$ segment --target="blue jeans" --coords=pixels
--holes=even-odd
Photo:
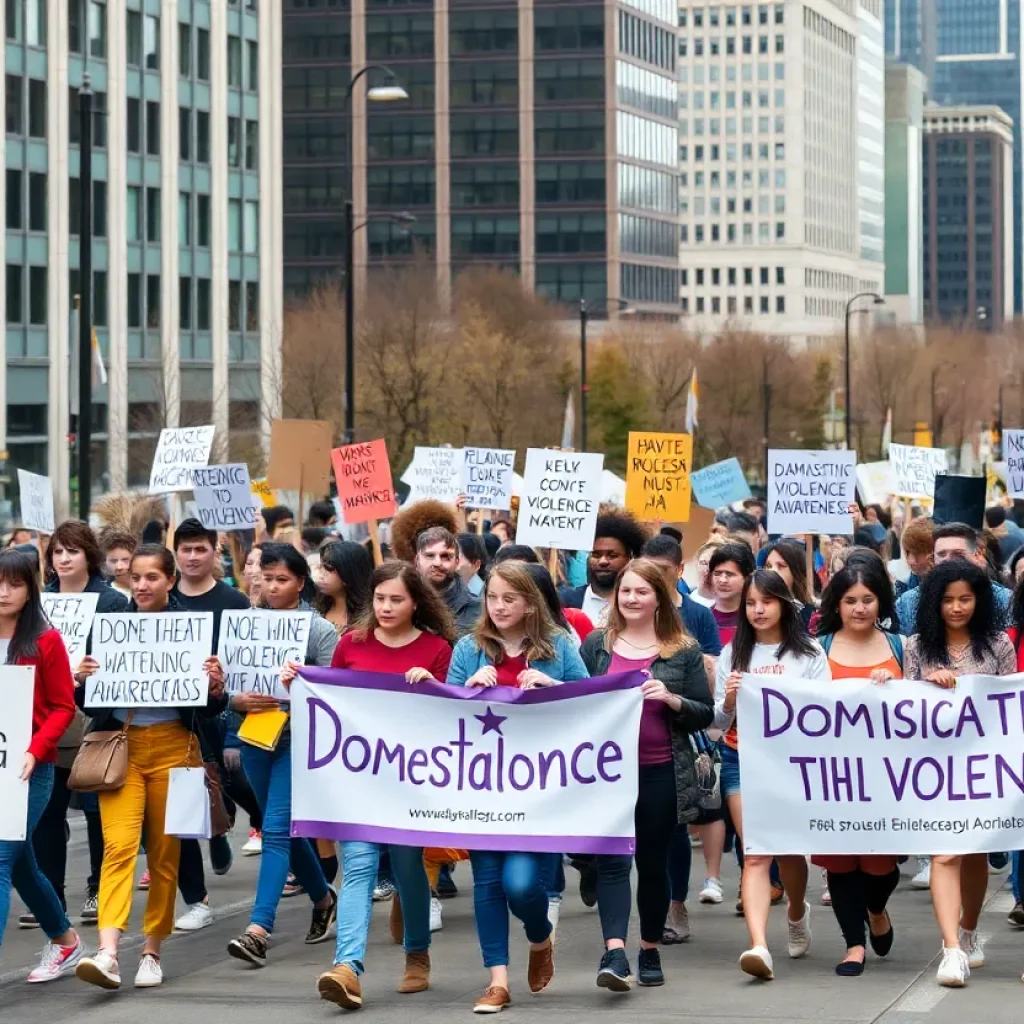
[[[54,764],[38,762],[29,781],[27,824],[27,839],[23,841],[0,841],[0,946],[10,909],[11,890],[13,886],[30,911],[36,918],[42,931],[52,940],[63,934],[71,928],[71,924],[51,884],[38,868],[33,847],[32,835],[49,801],[54,782]]]
[[[276,912],[288,874],[289,867],[312,901],[317,904],[328,894],[328,886],[315,850],[308,839],[290,837],[291,802],[290,731],[285,730],[273,752],[242,743],[241,758],[243,768],[263,815],[263,846],[255,899],[250,921],[271,933],[274,927]]]
[[[543,879],[549,900],[558,902],[562,900],[566,884],[562,854],[543,854]]]
[[[474,907],[478,936],[485,968],[507,966],[509,962],[509,909],[523,924],[529,943],[543,943],[550,935],[552,930],[548,917],[548,891],[551,873],[550,855],[518,852],[470,851],[474,880]]]
[[[1012,867],[1010,879],[1015,903],[1021,903],[1021,851],[1016,851],[1011,854],[1011,861]]]
[[[374,843],[352,840],[341,843],[342,883],[339,895],[335,965],[346,964],[357,974],[362,974],[371,916],[373,891],[376,884],[381,847]],[[402,908],[404,927],[404,948],[406,953],[423,952],[430,948],[430,889],[423,863],[423,848],[389,845],[391,867]]]

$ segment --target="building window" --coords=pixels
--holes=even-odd
[[[242,74],[242,63],[241,38],[230,35],[227,38],[227,78],[229,87],[242,88],[243,83]]]
[[[21,76],[7,74],[5,80],[5,103],[6,133],[11,134],[21,134],[23,130],[23,80]]]
[[[228,143],[228,162],[230,167],[240,167],[241,163],[241,119],[237,117],[229,116],[227,121]]]
[[[769,300],[768,296],[760,296],[760,314],[768,314],[770,310],[769,309]]]
[[[11,229],[21,229],[23,217],[22,171],[8,168],[6,172],[6,228]]]
[[[107,51],[106,32],[106,5],[95,0],[89,0],[88,15],[89,45],[89,55],[95,58],[104,59]]]
[[[98,180],[93,182],[93,232],[96,237],[105,238],[107,234],[107,182]]]
[[[142,16],[139,11],[126,10],[126,60],[129,65],[142,66]]]
[[[159,187],[146,187],[146,238],[148,242],[159,242],[161,235],[161,193]]]
[[[29,172],[29,230],[43,232],[47,230],[47,177],[45,173]]]
[[[155,156],[160,155],[160,103],[155,101],[146,101],[146,151],[148,155]]]
[[[25,41],[29,46],[40,47],[46,47],[46,0],[24,0],[25,26]]]
[[[255,254],[258,250],[259,216],[258,217],[259,205],[257,201],[246,201],[244,208],[243,240],[245,253]]]
[[[6,269],[6,322],[10,324],[20,324],[23,318],[22,309],[23,297],[22,292],[23,268],[19,265],[7,264]]]
[[[248,76],[247,83],[247,88],[251,91],[258,91],[259,81],[259,69],[258,46],[257,42],[250,40],[246,40],[247,69]]]
[[[241,330],[241,287],[240,282],[233,280],[229,280],[228,305],[228,321],[229,331],[237,331]]]
[[[181,277],[179,280],[179,327],[183,330],[191,330],[192,326],[192,280],[188,277]]]
[[[785,296],[776,296],[776,313],[783,314],[785,313]]]
[[[775,223],[775,236],[776,240],[784,240],[785,236],[785,223],[780,221]]]
[[[128,242],[140,242],[142,238],[142,226],[143,222],[142,209],[142,198],[141,189],[136,186],[128,186],[126,193],[126,234]]]
[[[132,328],[138,328],[142,327],[141,304],[141,275],[137,273],[128,273],[127,278],[127,327]]]
[[[33,325],[45,325],[47,321],[48,283],[48,269],[44,267],[32,266],[29,270],[29,323]]]
[[[184,246],[191,246],[192,238],[191,209],[190,194],[186,192],[179,192],[178,215],[179,237],[179,245]]]
[[[96,270],[93,275],[93,321],[96,326],[104,327],[108,326],[108,279],[106,270]]]
[[[29,79],[29,113],[28,122],[29,136],[42,139],[46,138],[47,122],[47,86],[45,81],[34,79]]]
[[[210,196],[203,194],[196,194],[196,244],[201,247],[208,247],[210,243]]]
[[[179,68],[179,76],[185,78],[191,77],[191,25],[184,23],[179,23],[178,28],[178,46]]]
[[[156,328],[160,326],[161,282],[159,274],[148,274],[146,278],[146,327],[151,328]]]
[[[210,279],[196,278],[196,328],[201,331],[209,331],[211,317],[210,312]]]
[[[144,35],[143,42],[144,46],[145,66],[147,70],[158,70],[160,65],[159,61],[160,49],[160,22],[158,16],[146,15],[144,19]]]
[[[210,145],[209,112],[202,110],[196,110],[196,162],[202,164],[208,164],[210,160]]]
[[[245,287],[246,291],[246,331],[259,331],[259,284],[256,282],[247,282]]]
[[[191,109],[184,107],[179,107],[179,160],[188,161],[191,159]]]
[[[196,28],[196,78],[201,81],[209,81],[210,73],[210,53],[209,30],[202,28]]]
[[[128,97],[126,110],[127,132],[127,152],[132,153],[141,153],[141,102],[138,98]]]
[[[67,9],[69,52],[81,54],[83,50],[82,0],[68,0]],[[15,5],[13,0],[7,0],[8,16],[10,16]]]
[[[785,285],[785,267],[776,267],[776,285]]]
[[[245,125],[245,166],[247,170],[256,170],[258,167],[258,122],[253,120],[246,120]]]
[[[241,200],[228,199],[228,250],[234,252],[241,251],[242,246],[241,231]]]

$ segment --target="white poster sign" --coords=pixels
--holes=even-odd
[[[225,532],[256,529],[260,519],[252,492],[248,467],[244,462],[243,463],[198,467],[193,470],[193,487],[198,517],[205,528]]]
[[[590,551],[594,538],[601,488],[604,455],[595,453],[575,453],[546,449],[528,449],[517,529],[517,543],[535,547]]]
[[[31,666],[4,666],[0,667],[0,690],[4,694],[0,704],[0,841],[22,841],[26,839],[28,811],[28,782],[20,779],[24,754],[28,749],[32,735],[32,720],[35,680],[35,668]]]
[[[280,670],[286,661],[304,663],[313,613],[309,611],[291,612],[252,609],[248,610],[225,610],[222,615],[217,651],[225,672],[228,693],[254,692],[289,701],[289,691],[280,683]]]
[[[454,448],[416,446],[412,461],[400,479],[411,487],[407,502],[429,499],[433,499],[452,504],[460,495],[463,450]]]
[[[855,500],[856,480],[856,452],[844,450],[769,450],[767,529],[770,534],[853,534],[853,525],[850,506]]]
[[[160,494],[192,490],[193,485],[193,470],[208,464],[215,429],[213,425],[199,427],[162,429],[152,465],[149,494]]]
[[[1024,498],[1024,429],[1008,429],[1003,431],[1002,450],[1008,494],[1014,498]]]
[[[935,475],[948,472],[948,459],[946,450],[898,444],[890,444],[889,460],[893,467],[895,481],[896,495],[900,497],[917,498],[934,498]]]
[[[213,616],[211,612],[166,612],[162,613],[120,613],[97,615],[94,625],[92,656],[101,666],[86,682],[85,707],[138,708],[202,706],[207,704],[209,681],[202,665],[212,652]]]
[[[748,854],[962,854],[1018,849],[1024,829],[1024,728],[1024,675],[960,677],[953,691],[929,683],[899,680],[880,686],[864,680],[822,682],[783,676],[744,675],[736,707],[744,804],[744,843]]]
[[[863,504],[888,504],[889,498],[896,493],[896,481],[892,464],[886,461],[858,464],[856,471],[858,493]]]
[[[99,597],[97,592],[85,592],[74,594],[65,594],[50,592],[40,595],[43,609],[52,625],[59,630],[64,641],[72,669],[76,668],[79,660],[85,655],[86,645],[93,622]]]
[[[403,676],[304,668],[292,686],[292,835],[476,849],[629,854],[633,850],[642,674],[634,672],[534,690],[464,688],[431,683],[410,687]]]
[[[490,448],[468,447],[464,450],[464,458],[462,470],[461,492],[467,496],[467,507],[495,510],[510,510],[513,493],[514,466],[516,451]]]
[[[21,517],[20,526],[46,534],[52,534],[55,527],[53,490],[50,478],[29,472],[18,468],[18,479],[20,495]]]

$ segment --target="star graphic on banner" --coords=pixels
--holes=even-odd
[[[506,720],[506,716],[497,716],[488,705],[486,714],[473,716],[483,724],[482,736],[492,731],[502,735],[501,724]]]

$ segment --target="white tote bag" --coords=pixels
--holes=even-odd
[[[212,833],[209,794],[207,787],[205,767],[192,768],[172,768],[170,774],[164,828],[166,834],[185,839],[210,839]]]

